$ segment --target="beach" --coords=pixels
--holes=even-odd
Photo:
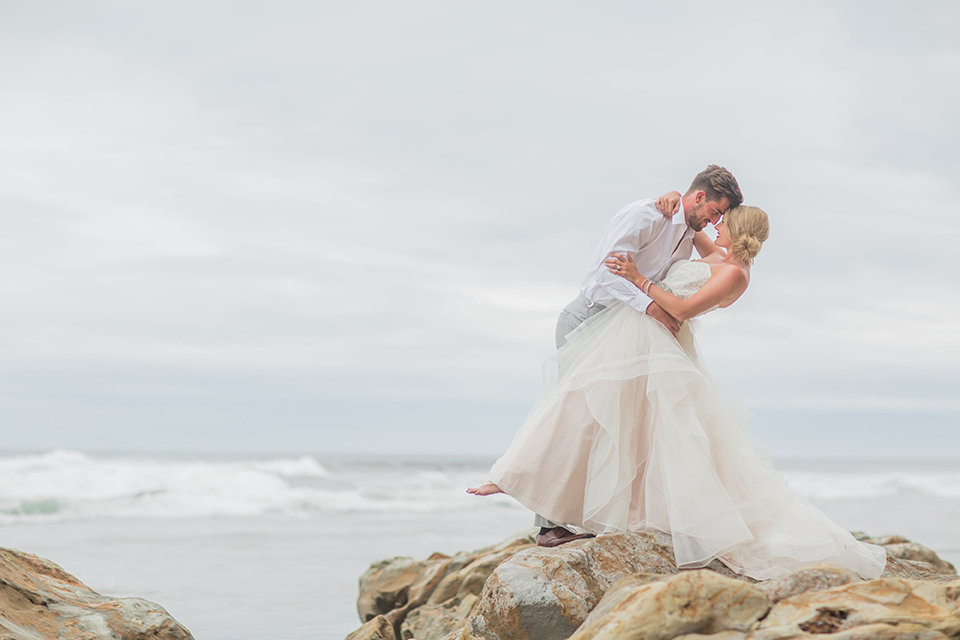
[[[394,556],[424,558],[437,551],[449,554],[490,545],[530,526],[532,515],[507,497],[474,498],[463,493],[466,486],[482,482],[493,460],[311,455],[235,456],[200,454],[96,454],[60,450],[41,453],[12,453],[0,455],[0,544],[50,558],[98,592],[112,596],[139,596],[159,603],[199,639],[225,640],[268,639],[341,639],[360,625],[356,612],[357,580],[372,561]],[[948,562],[960,563],[960,463],[951,461],[847,461],[775,460],[794,492],[816,505],[842,526],[876,535],[897,533],[930,547]]]

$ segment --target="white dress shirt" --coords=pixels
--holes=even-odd
[[[671,265],[680,259],[689,259],[692,254],[694,232],[686,223],[684,208],[681,202],[679,211],[671,218],[667,218],[656,209],[656,199],[635,201],[623,207],[610,222],[600,243],[590,259],[588,271],[581,285],[581,294],[600,305],[608,306],[618,299],[643,313],[652,300],[631,282],[608,271],[603,262],[611,253],[630,254],[641,274],[655,281],[662,279]]]

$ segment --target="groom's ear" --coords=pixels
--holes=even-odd
[[[694,204],[699,204],[706,200],[707,195],[705,190],[697,190],[694,194]]]

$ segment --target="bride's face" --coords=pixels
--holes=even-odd
[[[730,249],[732,245],[726,233],[724,222],[722,219],[714,226],[717,232],[717,237],[715,241],[716,245],[725,249]]]

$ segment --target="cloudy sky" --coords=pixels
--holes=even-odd
[[[557,312],[575,295],[588,258],[610,217],[626,202],[685,187],[708,162],[725,165],[738,177],[747,201],[769,211],[773,231],[754,268],[751,289],[735,306],[702,320],[700,343],[713,373],[756,413],[754,428],[776,456],[883,457],[960,457],[960,296],[955,259],[960,133],[960,4],[944,2],[667,3],[607,2],[1,2],[0,9],[0,416],[6,450],[68,447],[96,451],[496,454],[504,448],[540,390],[540,362],[549,355]]]

